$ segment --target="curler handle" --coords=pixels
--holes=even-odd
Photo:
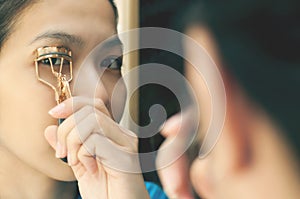
[[[62,75],[64,76],[59,76],[58,81],[58,83],[56,95],[56,100],[58,104],[71,97],[72,96],[71,93],[68,80],[67,81],[66,76]],[[64,118],[60,118],[59,120],[58,118],[58,125],[61,125],[64,120],[65,120]],[[67,158],[66,156],[65,158],[61,158],[61,160],[67,163],[68,163]]]
[[[60,118],[59,120],[58,118],[58,125],[61,125],[62,123],[65,119],[64,118]]]
[[[65,119],[64,118],[60,118],[59,120],[58,118],[58,125],[61,125],[62,123]],[[67,157],[63,158],[60,159],[66,163],[68,163]]]

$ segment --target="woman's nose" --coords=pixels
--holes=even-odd
[[[82,96],[92,98],[101,98],[106,104],[108,101],[108,94],[106,89],[102,81],[101,80],[101,75],[95,68],[91,63],[89,66],[80,66],[78,70],[74,71],[73,79],[71,83],[71,88],[73,97],[74,96]]]

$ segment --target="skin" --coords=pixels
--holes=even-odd
[[[300,184],[299,163],[288,143],[283,136],[285,133],[276,122],[272,120],[272,117],[265,112],[264,109],[251,100],[228,73],[226,75],[225,70],[222,66],[222,62],[212,35],[207,28],[199,25],[193,25],[188,28],[186,33],[205,48],[216,62],[223,74],[223,79],[225,84],[227,97],[227,110],[226,119],[221,136],[212,152],[204,159],[196,158],[191,165],[187,165],[187,155],[184,155],[168,167],[160,170],[159,173],[163,186],[171,198],[192,198],[190,182],[199,197],[203,198],[229,198],[233,199],[248,198],[288,198],[295,199],[299,197]],[[201,77],[197,75],[193,68],[187,64],[186,67],[186,75],[195,91],[198,92],[197,96],[200,106],[208,107],[206,102],[210,100],[206,90],[204,89]],[[188,114],[183,113],[183,121],[176,115],[167,121],[162,132],[167,137],[166,142],[171,141],[181,125],[188,126]],[[206,125],[205,118],[199,124],[203,126],[200,130],[199,135]],[[196,52],[189,55],[192,56],[197,56]],[[201,143],[201,138],[199,137],[197,142]],[[176,177],[172,177],[173,173],[177,173]],[[173,183],[168,182],[171,177]]]
[[[80,65],[91,50],[99,43],[116,33],[115,18],[111,5],[105,0],[93,0],[87,4],[84,0],[73,1],[69,0],[63,1],[57,0],[53,1],[39,1],[24,11],[12,33],[4,44],[0,56],[0,94],[1,98],[0,103],[0,198],[74,198],[77,179],[82,198],[123,198],[124,194],[131,198],[136,198],[132,195],[147,195],[141,175],[117,171],[101,162],[102,158],[112,159],[113,155],[108,157],[102,153],[106,149],[96,147],[100,136],[103,141],[105,137],[115,144],[116,148],[131,152],[137,152],[137,138],[133,133],[123,130],[111,117],[110,99],[115,84],[121,76],[120,71],[110,69],[104,72],[99,82],[99,69],[93,65],[80,69]],[[55,108],[54,91],[37,80],[34,67],[35,49],[44,46],[64,46],[70,48],[73,54],[74,78],[70,86],[74,97]],[[58,33],[71,34],[75,39],[68,40],[63,36],[58,38],[53,36],[40,37],[46,33]],[[120,100],[120,113],[125,99],[125,88],[118,97]],[[107,54],[121,56],[121,50],[117,48]],[[69,165],[61,161],[58,157],[64,157],[69,154]],[[56,126],[58,118],[67,118],[61,126]],[[81,130],[76,132],[76,125],[84,124]],[[89,153],[86,149],[94,149],[94,154]],[[139,182],[140,186],[132,185],[131,182]],[[138,160],[130,159],[134,163],[138,164]],[[118,191],[125,187],[124,191]],[[115,117],[120,118],[121,114]]]

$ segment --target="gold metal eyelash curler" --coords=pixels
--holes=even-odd
[[[70,89],[69,84],[72,80],[73,76],[72,75],[72,54],[70,50],[66,48],[62,47],[41,47],[36,50],[37,57],[35,60],[36,75],[39,81],[51,87],[55,92],[55,99],[58,104],[70,97],[71,97],[71,93]]]
[[[35,62],[36,76],[39,81],[47,85],[53,89],[55,93],[55,99],[58,104],[71,97],[71,92],[69,84],[72,81],[73,77],[72,55],[71,51],[64,47],[41,47],[36,50],[36,57]],[[59,126],[62,123],[64,119],[59,119],[58,122]],[[62,158],[63,161],[67,162],[67,158]]]

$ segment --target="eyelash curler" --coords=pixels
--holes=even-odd
[[[33,61],[35,62],[36,76],[39,81],[50,87],[54,90],[55,94],[55,101],[59,104],[68,98],[72,97],[70,88],[69,83],[73,80],[72,52],[68,49],[64,47],[41,47],[36,50],[36,59]],[[58,120],[58,126],[65,120],[62,118]],[[65,162],[67,162],[67,158],[61,159]]]

